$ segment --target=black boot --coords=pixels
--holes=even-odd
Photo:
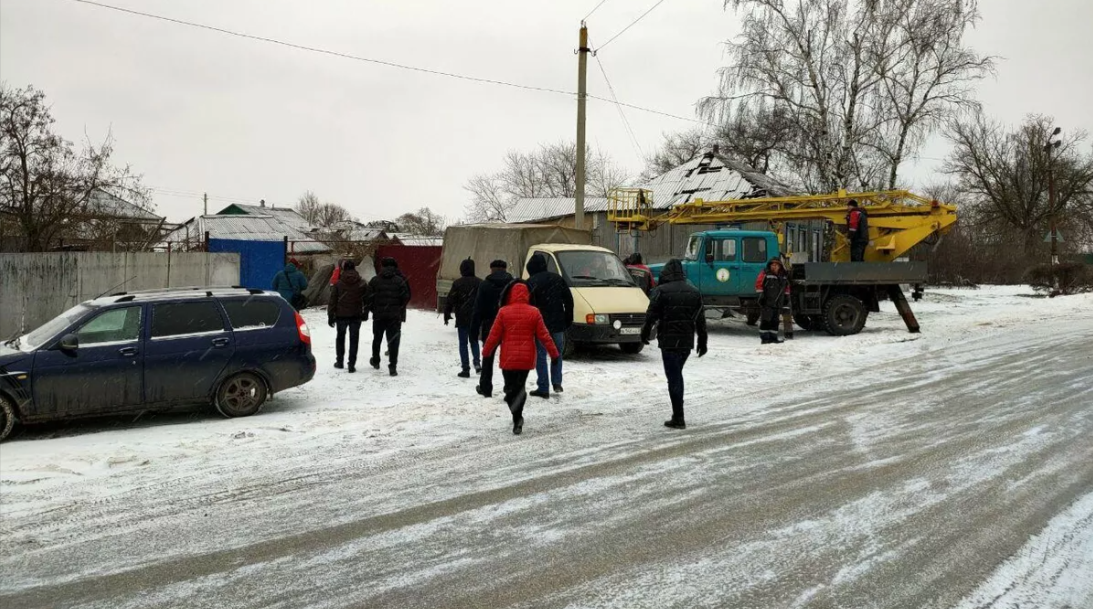
[[[563,391],[563,386],[559,384],[556,384],[552,386],[555,393],[562,393]]]
[[[389,372],[390,376],[394,377],[398,376],[396,365],[390,365],[389,368]]]
[[[478,394],[486,398],[490,398],[492,396],[492,392],[484,391],[481,385],[477,385],[475,389]]]
[[[770,334],[767,332],[761,332],[761,344],[768,344],[771,342],[770,339]]]
[[[377,370],[380,368],[380,358],[376,357],[372,357],[369,362],[372,367]]]
[[[684,419],[680,418],[678,419],[674,417],[669,420],[664,422],[664,425],[669,428],[676,429],[686,429],[686,425]]]
[[[545,399],[549,398],[549,391],[544,391],[534,390],[528,395]]]
[[[336,361],[334,364],[334,368],[337,369],[343,369],[343,363],[340,361]]]
[[[356,371],[355,364],[351,362],[348,366],[348,372],[351,373],[355,373]]]
[[[463,378],[470,378],[470,373],[469,369],[464,369],[459,373],[457,375],[458,377]]]

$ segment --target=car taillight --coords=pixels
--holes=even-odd
[[[295,316],[299,337],[301,342],[309,346],[311,345],[311,334],[306,322],[298,312],[295,312]]]

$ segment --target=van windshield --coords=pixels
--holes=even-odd
[[[563,275],[569,285],[575,287],[616,286],[637,287],[631,275],[616,256],[611,253],[595,251],[564,251],[555,253]]]
[[[81,304],[73,307],[21,338],[14,341],[13,347],[23,351],[31,351],[39,347],[69,327],[89,311],[90,307]]]

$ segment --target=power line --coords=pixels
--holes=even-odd
[[[577,92],[508,82],[495,79],[476,77],[368,58],[330,50],[293,43],[271,38],[238,32],[214,26],[172,18],[115,6],[89,0],[68,0],[68,1],[142,17],[205,30],[254,41],[262,42],[299,50],[390,67],[475,82],[575,97]],[[679,120],[714,126],[710,123],[628,103],[587,94],[588,98],[607,103],[613,103],[639,111]],[[609,43],[638,21],[664,0],[660,1],[621,32],[608,41]]]
[[[636,19],[612,37],[602,45],[596,49],[597,51],[602,49],[621,36],[632,27],[639,22],[666,0],[659,0]]]
[[[607,0],[601,0],[582,20],[582,22],[587,21],[601,6],[607,2]]]
[[[306,51],[406,70],[470,81],[570,96],[576,96],[575,92],[545,87],[519,84],[493,79],[465,75],[370,58],[314,47],[292,43],[262,36],[253,35],[217,27],[148,13],[88,0],[68,0],[78,3],[143,17],[206,30],[246,39],[263,42]]]
[[[604,66],[598,56],[594,55],[597,63],[617,108],[625,129],[638,155],[639,162],[644,162],[645,156],[638,140],[626,116],[622,106],[618,103],[618,99],[614,89],[608,77]]]

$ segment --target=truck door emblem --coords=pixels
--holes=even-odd
[[[729,281],[730,277],[730,273],[728,269],[722,268],[717,271],[716,275],[716,279],[720,282],[724,283]]]

